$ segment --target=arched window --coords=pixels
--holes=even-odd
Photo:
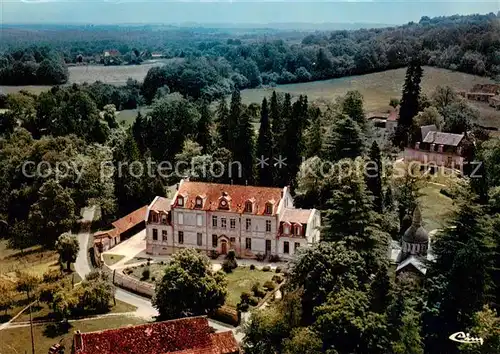
[[[201,197],[197,196],[196,199],[195,203],[195,207],[200,208],[202,207],[203,203],[203,199]]]
[[[295,231],[295,235],[300,236],[301,236],[301,231],[302,227],[300,225],[296,224],[294,227]]]
[[[246,201],[245,203],[245,207],[244,211],[248,213],[252,213],[253,206],[251,201]]]

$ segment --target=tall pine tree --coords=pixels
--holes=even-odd
[[[240,91],[236,88],[232,93],[227,125],[228,129],[227,143],[227,147],[234,155],[236,150],[236,146],[239,144],[238,139],[238,132],[240,120],[242,113],[242,108]]]
[[[363,153],[363,146],[362,133],[357,123],[347,116],[341,115],[336,117],[335,121],[332,125],[328,134],[325,139],[322,154],[323,158],[332,161],[337,161],[344,158],[349,158],[353,159],[359,156]]]
[[[420,93],[420,85],[423,73],[420,60],[414,59],[410,61],[407,69],[400,107],[398,124],[394,138],[394,143],[399,147],[408,146],[413,125],[413,118],[418,114]]]
[[[200,118],[197,123],[197,138],[196,140],[198,144],[202,146],[204,154],[205,153],[212,150],[212,138],[211,134],[212,122],[212,113],[210,110],[208,103],[204,101],[200,107]]]
[[[238,142],[233,153],[234,161],[241,163],[241,175],[235,174],[235,170],[233,168],[233,179],[240,184],[253,184],[254,180],[254,165],[255,151],[254,132],[250,117],[251,117],[247,109],[242,115],[239,120],[236,132],[236,141]]]
[[[314,156],[319,156],[321,151],[322,143],[322,139],[321,122],[320,117],[321,113],[319,108],[314,108],[310,115],[310,121],[309,126],[305,134],[305,149],[306,159]]]
[[[257,151],[256,155],[257,159],[262,159],[262,164],[257,165],[258,175],[258,182],[260,186],[273,186],[273,173],[272,169],[273,157],[273,140],[269,118],[269,112],[267,100],[268,99],[264,98],[261,107],[261,114],[259,132],[257,146]]]
[[[383,201],[382,184],[382,164],[381,153],[378,145],[376,141],[374,141],[370,149],[369,156],[369,160],[366,165],[367,169],[366,174],[366,182],[368,189],[373,196],[373,203],[376,211],[380,213],[382,210]]]
[[[229,112],[225,98],[222,98],[219,102],[216,112],[217,136],[217,143],[219,147],[228,148],[228,138],[229,134],[228,119]]]

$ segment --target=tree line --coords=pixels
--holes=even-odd
[[[494,13],[483,15],[456,16],[431,18],[423,16],[418,23],[411,22],[397,27],[324,32],[292,34],[287,32],[270,31],[265,39],[259,32],[242,35],[220,30],[209,34],[203,29],[152,31],[146,28],[135,29],[130,39],[116,38],[123,29],[117,29],[112,41],[103,41],[94,31],[90,34],[81,29],[81,35],[89,38],[87,43],[58,40],[52,37],[44,38],[43,32],[37,34],[55,48],[66,63],[78,61],[83,56],[95,55],[111,49],[118,50],[121,54],[116,59],[117,63],[125,62],[134,63],[149,57],[151,52],[158,51],[168,58],[188,59],[192,61],[184,75],[187,83],[183,85],[183,81],[171,82],[170,89],[198,97],[202,88],[210,87],[209,91],[218,90],[222,96],[225,86],[242,88],[319,80],[382,71],[406,66],[412,57],[420,55],[422,64],[455,70],[477,75],[500,76],[500,31],[497,24],[498,18]],[[3,60],[12,70],[14,62],[20,66],[34,66],[29,54],[38,49],[29,48],[16,51],[23,53],[20,57],[6,52]],[[45,82],[16,69],[8,82],[14,84],[41,84]],[[161,86],[156,85],[155,76],[160,75],[157,68],[147,79],[149,101],[154,95],[154,91],[165,84],[160,80]],[[169,72],[179,78],[180,64],[171,63],[161,70]],[[214,73],[212,61],[218,61],[225,59],[225,71]],[[62,76],[62,81],[53,80],[50,84],[66,82]],[[207,98],[214,97],[213,93],[204,92]],[[15,36],[6,30],[6,37]],[[173,39],[165,42],[165,37]]]

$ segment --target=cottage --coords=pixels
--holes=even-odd
[[[426,164],[434,164],[438,166],[442,166],[452,168],[462,166],[464,158],[462,156],[462,149],[464,142],[465,134],[460,134],[446,133],[433,130],[427,126],[422,128],[421,132],[426,134],[422,141],[415,144],[414,148],[406,147],[404,151],[404,157],[405,161],[417,161]]]
[[[241,352],[232,332],[228,331],[215,333],[210,326],[206,317],[192,317],[161,322],[139,325],[86,333],[76,332],[73,339],[73,354],[172,354],[176,353],[209,354],[237,354]]]
[[[496,110],[500,110],[500,95],[497,95],[490,98],[489,99],[489,105],[492,107],[498,109]]]
[[[136,210],[116,221],[112,223],[113,228],[111,229],[94,233],[94,243],[100,246],[102,251],[105,251],[134,235],[145,228],[145,221],[144,221],[148,206],[147,205]]]
[[[182,247],[192,247],[210,253],[226,254],[231,249],[244,258],[252,258],[258,255],[277,255],[284,258],[292,257],[300,247],[306,247],[319,241],[320,213],[315,209],[297,209],[293,207],[293,200],[287,187],[275,188],[195,182],[183,180],[172,199],[157,197],[148,208],[146,220],[147,239],[147,253],[155,255],[162,254],[171,254]]]

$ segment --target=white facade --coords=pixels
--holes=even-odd
[[[202,250],[208,253],[224,254],[233,249],[241,258],[253,258],[259,255],[277,255],[281,258],[288,258],[293,256],[298,248],[306,247],[319,241],[320,213],[314,209],[310,210],[294,209],[293,200],[287,187],[282,189],[270,188],[261,190],[257,187],[225,185],[181,181],[177,192],[171,200],[158,197],[152,202],[148,209],[146,224],[147,234],[147,253],[154,255],[171,254],[180,248],[188,247]],[[293,227],[283,228],[284,223],[298,226],[297,233]],[[296,215],[301,220],[288,220],[289,215]],[[218,193],[227,188],[229,192],[215,195],[214,188]],[[253,190],[257,193],[256,197],[247,197]],[[200,194],[192,195],[191,190],[195,190]],[[212,191],[204,193],[204,186]],[[246,209],[246,203],[251,204],[250,210]],[[221,199],[227,208],[222,208]],[[160,215],[169,215],[163,220]]]

